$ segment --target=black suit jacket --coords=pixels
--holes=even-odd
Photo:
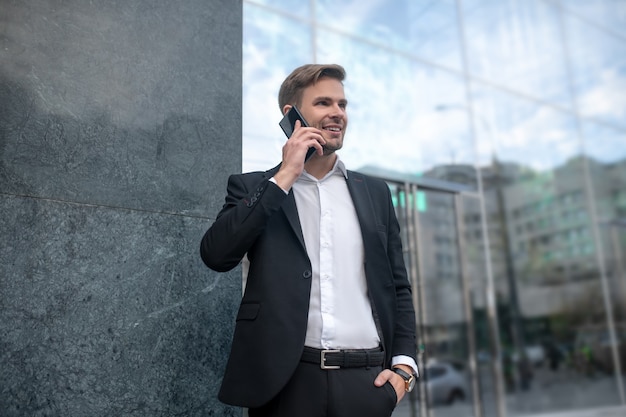
[[[246,253],[250,262],[246,287],[237,316],[231,351],[219,395],[221,401],[228,404],[249,407],[258,407],[272,399],[286,384],[299,362],[303,349],[307,325],[312,269],[305,247],[293,192],[287,194],[269,179],[278,171],[277,167],[269,171],[234,175],[229,178],[225,203],[216,220],[203,237],[201,244],[201,256],[206,265],[215,271],[227,271],[237,266]],[[403,257],[399,225],[393,208],[389,189],[385,182],[349,170],[347,183],[357,214],[364,242],[366,279],[373,308],[378,319],[379,329],[388,367],[392,356],[405,355],[415,358],[416,353],[414,309]]]

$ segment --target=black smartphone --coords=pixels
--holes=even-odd
[[[296,106],[292,106],[279,123],[280,126],[289,139],[293,133],[295,126],[296,120],[300,120],[302,126],[307,127],[309,126],[304,118],[299,111]],[[316,150],[314,147],[310,147],[307,152],[305,158],[305,162],[314,154]]]

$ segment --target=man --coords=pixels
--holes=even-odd
[[[231,351],[219,396],[222,402],[249,408],[249,417],[257,417],[390,416],[397,403],[413,386],[417,376],[414,308],[404,263],[398,224],[387,185],[382,181],[347,170],[335,152],[342,147],[348,121],[343,83],[345,72],[340,65],[305,65],[294,70],[284,81],[279,92],[279,106],[285,115],[295,104],[310,126],[304,128],[298,120],[291,138],[284,145],[282,163],[269,171],[232,175],[229,179],[225,204],[201,242],[201,256],[206,265],[217,271],[228,271],[244,260],[245,288],[237,318]],[[309,147],[315,148],[315,154],[304,163]]]

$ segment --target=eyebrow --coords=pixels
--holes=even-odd
[[[334,99],[334,98],[327,96],[319,96],[314,99],[314,101],[318,101],[322,100],[329,101],[338,101],[338,102],[346,105],[348,104],[348,100],[344,98],[337,100]]]

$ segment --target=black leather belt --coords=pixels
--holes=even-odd
[[[320,365],[321,369],[357,368],[362,367],[379,366],[383,364],[385,359],[385,354],[380,348],[370,349],[344,350],[325,350],[308,347],[305,346],[301,361]]]

